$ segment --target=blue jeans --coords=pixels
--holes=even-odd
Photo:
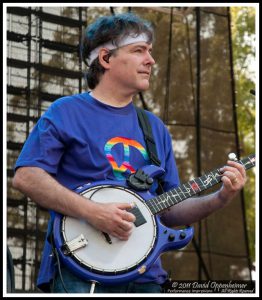
[[[56,293],[90,293],[91,283],[83,280],[79,278],[72,273],[66,268],[62,268],[61,270],[64,283],[66,290],[66,292],[64,288],[60,277],[58,272],[54,280],[53,285],[51,292]],[[97,283],[95,287],[94,293],[161,293],[162,288],[159,284],[153,283],[139,283],[131,282],[129,283],[116,285],[112,286],[108,286]]]

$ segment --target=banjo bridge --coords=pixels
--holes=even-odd
[[[68,242],[64,243],[64,245],[62,247],[63,252],[65,255],[69,255],[73,253],[75,251],[84,247],[88,244],[88,242],[85,238],[83,234],[80,234],[79,236],[72,240]]]

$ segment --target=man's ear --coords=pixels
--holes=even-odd
[[[109,50],[105,48],[101,48],[103,49],[100,49],[99,54],[99,58],[98,56],[100,64],[106,69],[109,69],[110,68],[109,63]]]

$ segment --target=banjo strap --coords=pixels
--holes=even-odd
[[[148,153],[149,153],[149,157],[152,163],[159,167],[160,167],[161,163],[161,162],[158,157],[156,146],[152,131],[151,125],[147,115],[144,109],[138,108],[140,107],[135,106],[137,113],[140,126],[144,135],[144,137]],[[163,180],[159,178],[158,181],[158,189],[156,190],[157,194],[161,194],[164,192],[163,185],[164,184]]]

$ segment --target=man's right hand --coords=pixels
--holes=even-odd
[[[121,240],[128,240],[128,239],[132,232],[133,226],[134,221],[135,223],[135,217],[132,213],[125,211],[133,207],[133,205],[129,203],[101,203],[93,202],[95,205],[92,211],[92,216],[89,217],[88,222],[93,226],[99,230],[103,232],[118,238]]]

